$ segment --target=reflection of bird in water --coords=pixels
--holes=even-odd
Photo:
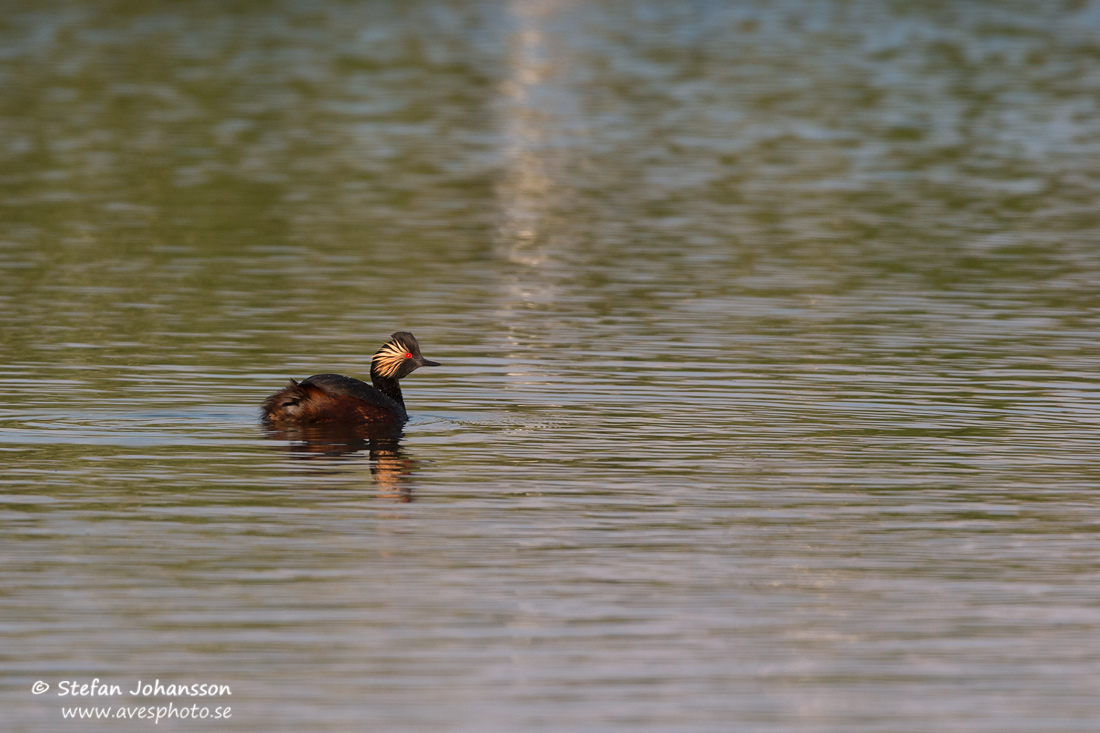
[[[295,459],[318,460],[348,458],[364,450],[368,451],[373,479],[379,486],[382,496],[405,502],[412,501],[412,493],[407,483],[415,468],[414,460],[406,456],[400,444],[402,433],[400,426],[375,423],[348,424],[331,422],[306,425],[281,425],[267,424],[266,437],[287,442],[284,447]]]
[[[262,418],[269,424],[276,426],[340,423],[348,424],[381,423],[400,425],[408,419],[398,381],[422,366],[440,366],[422,357],[417,339],[410,332],[395,332],[372,358],[370,375],[373,386],[357,379],[336,374],[318,374],[299,382],[292,380],[288,386],[265,400],[262,406]]]

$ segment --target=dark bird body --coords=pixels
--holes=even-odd
[[[421,366],[438,366],[438,363],[423,358],[416,338],[410,332],[396,332],[371,359],[371,384],[339,374],[318,374],[299,382],[291,380],[287,387],[266,399],[262,406],[262,417],[267,422],[278,425],[292,425],[322,423],[404,423],[408,417],[398,381]]]

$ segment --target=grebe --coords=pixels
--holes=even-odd
[[[353,423],[373,423],[377,422],[404,423],[408,418],[398,381],[421,366],[437,366],[441,364],[423,358],[416,338],[410,332],[396,332],[373,356],[370,371],[373,387],[360,380],[337,374],[317,374],[297,383],[292,379],[287,387],[266,399],[261,407],[264,421],[278,425],[332,422]]]

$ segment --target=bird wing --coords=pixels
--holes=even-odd
[[[299,383],[300,387],[308,390],[311,386],[333,394],[346,395],[379,407],[398,413],[404,412],[402,407],[395,401],[371,385],[357,379],[337,374],[320,374],[311,376]]]

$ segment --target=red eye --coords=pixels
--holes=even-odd
[[[411,358],[411,354],[410,352],[406,352],[404,356],[404,358],[408,359]]]

